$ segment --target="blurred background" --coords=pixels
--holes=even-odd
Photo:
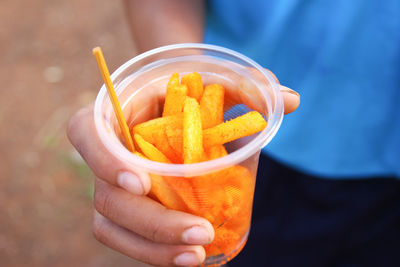
[[[103,83],[90,49],[98,45],[102,47],[111,72],[124,62],[136,55],[121,1],[93,0],[72,0],[66,1],[52,0],[19,1],[3,0],[0,3],[0,76],[1,86],[0,109],[0,149],[1,153],[0,168],[0,266],[145,266],[107,248],[96,241],[91,233],[92,213],[93,178],[90,171],[75,152],[65,136],[66,124],[71,115],[79,108],[94,100],[98,90]]]

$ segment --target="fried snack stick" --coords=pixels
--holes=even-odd
[[[223,122],[224,98],[225,91],[224,87],[218,84],[210,84],[205,87],[200,103],[200,109],[201,113],[202,123],[203,130],[217,125]],[[223,145],[218,145],[211,147],[206,150],[207,159],[210,160],[222,157],[228,154],[225,149]]]
[[[224,144],[237,139],[247,136],[249,136],[262,130],[267,126],[267,123],[260,113],[253,111],[248,113],[226,122],[220,124],[211,128],[203,130],[203,142],[205,149],[212,146]]]
[[[151,160],[164,163],[171,163],[169,159],[161,152],[154,146],[150,143],[143,139],[143,137],[138,134],[134,134],[134,139],[137,145],[145,156],[149,158]]]
[[[228,155],[228,153],[223,145],[217,145],[215,146],[210,147],[206,149],[205,148],[205,152],[207,156],[207,159],[210,160],[216,159],[224,156]]]
[[[192,185],[191,178],[164,176],[164,181],[171,190],[173,190],[179,203],[182,203],[182,205],[177,207],[172,207],[173,209],[177,209],[181,211],[194,214],[193,211],[198,209],[198,202],[196,196],[195,188]]]
[[[208,129],[203,130],[203,145],[206,151],[213,146],[224,144],[237,139],[254,134],[264,129],[267,125],[267,123],[261,115],[261,114],[255,111],[253,111],[236,118],[226,122],[220,124]],[[174,131],[167,133],[168,140],[171,146],[177,151],[179,150],[179,142],[175,141],[171,141],[171,139],[179,140],[179,138],[182,138],[182,131],[178,124]]]
[[[198,177],[193,177],[191,180],[196,195],[197,201],[194,203],[188,203],[192,213],[207,219],[214,227],[218,227],[224,223],[227,218],[224,213],[224,211],[229,210],[233,204],[232,200],[225,190],[227,184],[230,184],[229,180],[229,176],[225,175],[226,170],[223,170]],[[223,145],[218,145],[209,148],[205,152],[208,160],[210,160],[222,157],[228,154]]]
[[[202,129],[208,128],[214,126],[223,122],[223,118],[224,88],[217,84],[207,85],[200,102],[200,109],[202,124]],[[176,153],[181,155],[183,153],[182,142],[182,128],[179,127],[179,125],[166,125],[166,134],[168,141],[169,145],[173,148]],[[227,153],[221,154],[219,157],[215,152],[220,151],[221,153],[226,152],[225,147],[219,147],[211,150],[206,154],[213,153],[215,154],[211,158],[207,155],[209,159],[213,159],[227,155]]]
[[[227,178],[227,182],[228,186],[226,188],[227,197],[232,205],[230,209],[224,210],[224,215],[229,219],[224,227],[234,230],[239,234],[244,235],[248,229],[250,222],[251,215],[253,194],[255,185],[255,178],[253,177],[248,169],[239,165],[228,168],[224,174]]]
[[[184,85],[179,84],[179,74],[177,73],[173,73],[168,83],[163,112],[162,116],[164,117],[174,115],[182,112],[184,102],[188,92],[188,88],[187,86],[183,84]]]
[[[220,203],[218,212],[213,214],[213,210],[209,209],[205,217],[212,215],[212,219],[217,223],[222,222],[222,224],[218,225],[213,224],[215,228],[215,235],[216,237],[213,242],[205,247],[206,251],[208,255],[216,255],[222,253],[229,253],[235,249],[241,238],[246,234],[249,229],[250,220],[251,216],[252,202],[255,180],[248,169],[239,165],[236,165],[220,172],[215,178],[215,182],[217,183],[223,184],[223,191],[225,194],[223,198],[213,199],[213,202]],[[218,181],[222,179],[224,181]]]
[[[200,108],[198,102],[193,98],[187,97],[185,101],[184,108],[183,130],[182,134],[183,138],[183,154],[184,164],[194,163],[203,161],[205,157],[203,146],[202,128],[201,121]],[[203,214],[201,211],[202,204],[199,200],[203,199],[198,196],[204,194],[204,183],[201,183],[201,177],[192,177],[189,179],[181,179],[185,184],[187,190],[179,190],[178,194],[181,197],[188,208],[188,212],[197,215]],[[188,190],[190,190],[190,194],[188,194]],[[182,185],[181,188],[185,188]]]
[[[137,125],[132,128],[132,135],[137,134],[141,135],[146,141],[152,144],[153,144],[157,143],[154,137],[154,133],[158,131],[165,130],[167,125],[173,128],[178,128],[182,129],[183,121],[183,113],[173,116],[161,117],[144,122]]]
[[[153,133],[154,146],[158,149],[173,163],[178,164],[183,163],[182,153],[179,153],[174,150],[170,145],[166,134],[166,129],[161,128]]]
[[[240,223],[243,219],[236,216],[241,208],[245,208],[245,204],[243,202],[251,203],[251,198],[249,202],[248,196],[252,197],[252,194],[248,194],[248,192],[252,193],[254,185],[252,177],[249,171],[246,168],[236,165],[210,174],[209,174],[198,177],[200,178],[195,177],[192,181],[193,187],[197,190],[198,202],[202,204],[194,211],[197,215],[205,218],[210,221],[214,227],[220,227],[234,218]],[[214,155],[219,157],[225,155],[220,149],[214,151]],[[219,147],[224,145],[214,146],[213,148]],[[244,218],[250,218],[249,216]],[[204,196],[209,195],[209,197]]]
[[[181,82],[182,85],[186,85],[188,89],[188,96],[200,101],[201,98],[203,93],[203,85],[202,80],[200,74],[193,72],[182,77]]]
[[[193,98],[187,97],[184,104],[183,121],[183,155],[184,163],[187,164],[199,162],[203,161],[205,157],[203,146],[203,140],[201,120],[200,109],[198,102]]]
[[[183,152],[184,163],[193,163],[201,161],[204,159],[204,152],[202,144],[202,131],[199,105],[195,99],[187,97],[184,104],[183,123],[183,130],[181,124],[176,127],[170,124],[166,126],[166,134],[179,128],[179,140],[174,140],[178,143],[177,145]],[[197,211],[199,206],[198,199],[195,192],[196,188],[192,184],[192,178],[172,177],[163,177],[166,184],[176,192],[177,197],[180,199],[180,202],[184,203],[186,209],[181,211],[192,212]]]
[[[168,184],[163,176],[158,175],[154,174],[149,174],[151,181],[151,189],[147,196],[159,202],[166,207],[170,209],[174,209],[183,211],[187,209],[185,204],[183,203],[181,199],[176,193]],[[135,151],[134,154],[139,157],[149,159],[140,152]]]
[[[191,181],[195,194],[196,198],[196,202],[192,203],[189,203],[188,207],[191,208],[190,212],[196,215],[204,218],[208,220],[213,226],[213,227],[217,228],[224,224],[228,218],[223,211],[230,209],[233,205],[232,200],[226,193],[226,184],[230,182],[217,172],[207,175],[196,177],[194,177]]]
[[[168,143],[174,150],[177,154],[182,155],[183,150],[183,146],[182,133],[183,129],[178,127],[179,128],[174,128],[173,126],[169,125],[167,125],[165,131],[167,137]],[[223,145],[217,145],[205,149],[205,153],[206,155],[208,160],[211,160],[219,158],[228,155],[228,153]]]
[[[202,123],[203,130],[217,125],[223,122],[224,98],[224,94],[225,88],[218,84],[212,84],[206,86],[202,97],[200,101],[200,107]]]
[[[183,145],[182,134],[183,130],[181,125],[181,127],[175,127],[172,125],[167,125],[165,129],[165,132],[167,137],[168,143],[173,149],[177,154],[182,155],[183,153]]]

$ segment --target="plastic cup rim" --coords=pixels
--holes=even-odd
[[[268,124],[266,128],[247,144],[224,157],[204,162],[189,164],[171,164],[151,161],[137,156],[133,154],[119,142],[117,142],[109,137],[102,121],[101,110],[104,98],[108,96],[104,83],[99,92],[95,101],[94,112],[94,121],[97,132],[100,139],[107,149],[109,151],[120,160],[141,171],[156,174],[170,176],[183,176],[188,177],[201,175],[222,169],[239,163],[261,150],[264,146],[270,142],[277,132],[283,120],[283,99],[278,85],[270,74],[262,67],[250,58],[230,49],[214,45],[199,43],[182,43],[159,47],[140,54],[127,61],[111,74],[111,80],[113,81],[126,69],[130,66],[150,56],[163,52],[184,49],[200,49],[223,53],[240,59],[259,71],[269,82],[274,92],[275,100],[275,112],[267,117],[273,120],[268,120]],[[268,98],[266,91],[260,91],[264,98]]]

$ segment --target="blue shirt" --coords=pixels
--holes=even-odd
[[[313,0],[216,0],[208,2],[206,29],[204,38],[204,42],[223,46],[241,52],[275,73],[283,84],[298,91],[301,95],[301,104],[298,110],[285,117],[280,130],[264,151],[280,161],[300,170],[327,177],[345,177],[400,176],[400,0],[339,0],[335,1]]]

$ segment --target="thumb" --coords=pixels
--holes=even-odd
[[[72,144],[80,154],[97,177],[111,184],[120,186],[133,194],[140,195],[147,194],[150,190],[151,182],[148,174],[139,170],[131,169],[133,168],[117,158],[108,151],[100,139],[95,128],[93,112],[93,103],[91,105],[81,109],[72,117],[68,125],[67,131],[67,135]]]

